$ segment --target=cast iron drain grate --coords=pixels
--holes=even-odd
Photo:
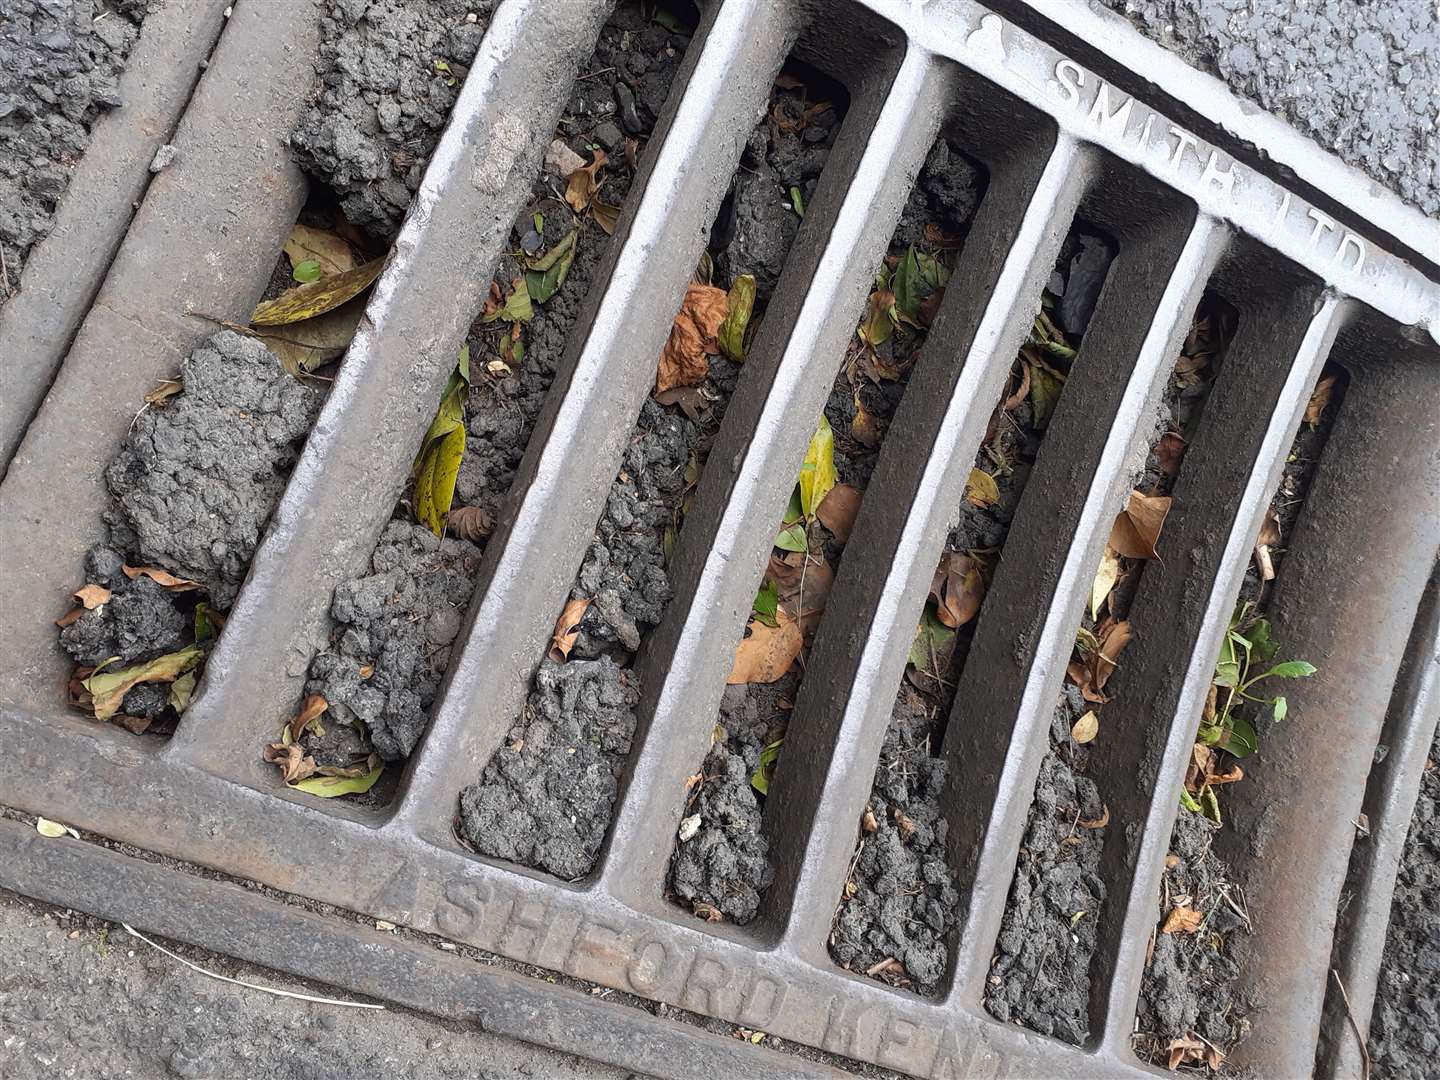
[[[273,247],[236,231],[225,206],[274,191],[264,214],[288,227],[297,207],[278,140],[305,76],[259,77],[313,34],[309,5],[238,5],[178,131],[182,150],[217,145],[212,188],[157,178],[0,487],[4,627],[0,631],[0,804],[187,863],[843,1056],[929,1077],[1153,1075],[1130,1050],[1137,1002],[1180,783],[1245,564],[1322,364],[1342,364],[1350,380],[1271,612],[1288,648],[1321,666],[1291,697],[1312,721],[1273,732],[1266,747],[1265,861],[1248,901],[1261,926],[1249,975],[1268,1008],[1240,1056],[1266,1075],[1305,1075],[1315,1067],[1340,903],[1361,808],[1384,843],[1359,866],[1338,959],[1362,1028],[1372,999],[1395,861],[1436,714],[1436,604],[1421,603],[1440,545],[1440,229],[1116,23],[1060,1],[848,0],[833,9],[768,0],[723,0],[708,7],[573,341],[482,567],[468,626],[428,731],[392,804],[376,811],[298,801],[280,791],[255,750],[295,703],[335,585],[361,565],[385,521],[554,124],[566,80],[594,41],[607,5],[504,0],[495,14],[409,218],[178,734],[163,746],[68,715],[59,696],[66,677],[45,614],[72,587],[99,523],[74,508],[103,506],[102,470],[140,398],[199,337],[174,311],[247,314],[249,299],[202,253],[222,248],[228,273],[264,281]],[[755,114],[790,51],[845,84],[852,102],[693,502],[670,569],[677,597],[635,662],[647,694],[613,826],[593,876],[569,884],[473,856],[452,835],[456,798],[503,738],[579,565],[651,371]],[[778,872],[758,920],[745,928],[697,923],[661,895],[689,768],[701,759],[760,569],[820,408],[917,169],[941,133],[988,167],[988,189],[878,465],[813,650],[766,817]],[[1025,499],[974,643],[948,739],[950,848],[963,905],[942,994],[926,999],[837,969],[825,945],[916,620],[986,424],[1066,232],[1077,213],[1117,238],[1117,254]],[[1240,317],[1165,533],[1173,562],[1144,600],[1154,633],[1127,652],[1127,693],[1106,711],[1107,739],[1091,762],[1112,779],[1088,1043],[1075,1048],[993,1020],[980,1005],[1060,682],[1112,517],[1146,448],[1162,387],[1207,285],[1231,300]],[[823,1074],[820,1066],[697,1034],[518,976],[490,977],[360,928],[103,847],[47,841],[6,822],[0,885],[183,938],[202,907],[226,951],[294,970],[276,941],[309,938],[383,957],[383,966],[306,961],[305,973],[451,1015],[475,1009],[494,1027],[666,1075]],[[176,260],[146,239],[187,208],[199,220],[200,256]],[[1320,1069],[1340,1069],[1353,1045],[1320,1046]],[[1368,794],[1366,777],[1380,742],[1392,749]],[[28,393],[49,383],[49,370],[19,376]]]

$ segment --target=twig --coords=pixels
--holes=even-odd
[[[582,75],[578,76],[576,81],[581,81],[597,77],[609,73],[614,72],[616,69],[612,66]]]
[[[1371,1061],[1365,1039],[1355,1016],[1344,984],[1337,969],[1331,967],[1331,974],[1336,982],[1346,1009],[1348,1019],[1359,1045],[1362,1062],[1362,1080],[1370,1080],[1371,1070]]]
[[[3,295],[7,300],[12,294],[8,273],[8,266],[5,259],[4,252],[4,245],[0,242],[0,289],[3,289]]]
[[[269,987],[237,979],[207,970],[162,946],[137,931],[128,924],[122,922],[121,926],[134,937],[201,974],[216,980],[283,997],[307,1001],[314,1003],[379,1010],[387,1009],[385,1005],[335,999],[316,996]]]

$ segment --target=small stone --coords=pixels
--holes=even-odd
[[[623,147],[625,137],[619,126],[612,121],[607,120],[598,125],[595,130],[595,138],[606,150],[612,154],[618,153]]]
[[[161,146],[156,152],[149,166],[149,171],[153,174],[158,174],[172,164],[178,156],[178,150],[174,145],[168,143]]]
[[[539,233],[533,229],[529,229],[524,235],[521,240],[521,246],[523,251],[528,255],[535,255],[540,251],[543,245],[543,240]]]
[[[616,82],[614,89],[615,97],[620,110],[620,120],[623,127],[628,134],[638,136],[646,133],[646,128],[637,111],[634,94],[628,85],[622,82]]]

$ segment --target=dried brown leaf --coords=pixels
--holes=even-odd
[[[658,362],[655,393],[659,394],[676,387],[692,385],[700,382],[707,376],[709,368],[708,356],[719,352],[717,334],[728,313],[728,296],[727,291],[714,286],[690,283]]]
[[[1021,376],[1018,388],[1003,401],[1002,412],[1010,412],[1019,406],[1028,397],[1031,387],[1030,365],[1022,363],[1020,364]]]
[[[169,398],[182,392],[184,388],[183,383],[180,379],[166,379],[144,396],[144,401],[148,404],[163,408],[168,402]]]
[[[963,552],[945,552],[932,580],[930,595],[936,601],[936,616],[943,625],[953,629],[963,625],[975,617],[984,599],[986,584],[982,567],[978,560]]]
[[[1099,618],[1099,614],[1120,576],[1121,567],[1118,554],[1107,544],[1092,586],[1090,609],[1092,618]]]
[[[821,523],[842,544],[847,543],[863,498],[863,492],[851,485],[841,483],[832,487],[821,502],[816,511]]]
[[[1116,517],[1109,539],[1109,545],[1118,555],[1130,558],[1151,560],[1159,558],[1156,547],[1173,500],[1170,496],[1145,495],[1137,490],[1132,490],[1125,509]]]
[[[1158,467],[1162,475],[1172,478],[1177,475],[1188,445],[1182,436],[1174,432],[1165,432],[1157,442],[1155,449]]]
[[[592,598],[576,598],[568,601],[557,621],[548,655],[552,661],[559,662],[566,658],[578,636],[578,626]]]
[[[1130,623],[1126,621],[1118,622],[1108,619],[1095,629],[1098,647],[1085,654],[1080,660],[1071,662],[1067,668],[1067,676],[1080,688],[1085,700],[1102,705],[1111,699],[1102,692],[1116,666],[1119,656],[1133,636]]]
[[[591,202],[591,210],[595,220],[608,237],[613,235],[617,225],[621,207],[608,204],[596,199]]]
[[[72,595],[80,602],[86,610],[94,609],[106,603],[111,597],[111,590],[97,584],[88,584]]]
[[[1331,374],[1324,376],[1319,380],[1307,406],[1304,416],[1304,422],[1313,426],[1318,425],[1323,414],[1330,402],[1336,381],[1336,376]]]
[[[1072,725],[1071,737],[1078,744],[1087,744],[1094,740],[1098,733],[1099,727],[1098,717],[1094,710],[1088,710]]]
[[[582,213],[591,203],[599,187],[598,174],[608,159],[605,151],[597,149],[593,160],[590,164],[577,168],[569,174],[565,196],[566,201],[577,214]]]
[[[292,268],[304,261],[313,260],[319,264],[322,278],[351,271],[357,265],[355,257],[350,245],[344,238],[332,232],[297,223],[293,227],[283,249],[290,260]]]
[[[984,508],[998,504],[1000,500],[1000,493],[997,481],[993,476],[978,468],[972,468],[967,481],[965,492],[966,500],[977,507]]]
[[[682,386],[672,388],[653,395],[656,402],[663,406],[678,405],[691,422],[701,423],[701,410],[707,400],[698,386]]]
[[[1177,905],[1171,909],[1161,927],[1161,932],[1167,934],[1195,932],[1203,921],[1204,917],[1202,912],[1185,905]]]
[[[1167,1048],[1168,1052],[1168,1068],[1172,1071],[1176,1070],[1180,1064],[1190,1061],[1198,1062],[1202,1060],[1206,1049],[1206,1044],[1198,1039],[1187,1036],[1182,1036],[1171,1041]]]
[[[494,527],[493,518],[489,511],[477,506],[453,508],[446,519],[446,527],[453,536],[472,542],[476,542],[490,535]]]
[[[274,764],[279,768],[284,782],[290,784],[314,775],[316,771],[315,759],[305,754],[303,748],[297,743],[293,742],[287,745],[281,742],[274,742],[266,745],[263,751],[263,757],[266,762]]]
[[[731,685],[754,683],[774,683],[787,672],[798,657],[803,646],[803,634],[800,624],[794,620],[782,606],[776,612],[777,626],[772,628],[757,620],[752,620],[749,625],[750,634],[739,644],[727,683]]]
[[[1088,829],[1095,829],[1105,827],[1110,822],[1110,812],[1107,805],[1102,805],[1102,810],[1101,814],[1098,818],[1090,819],[1078,819],[1077,826]]]
[[[321,695],[315,694],[306,698],[296,716],[289,721],[288,728],[291,743],[298,742],[305,728],[325,712],[328,707],[328,700]]]
[[[203,589],[205,587],[200,583],[192,580],[180,578],[162,569],[153,567],[132,567],[128,565],[123,565],[122,570],[129,579],[134,580],[142,576],[148,577],[160,585],[175,592],[185,592]]]

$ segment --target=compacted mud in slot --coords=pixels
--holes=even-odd
[[[1282,713],[1278,721],[1270,704],[1235,706],[1233,734],[1228,709],[1227,653],[1222,653],[1212,700],[1206,710],[1185,783],[1162,878],[1154,942],[1139,996],[1135,1042],[1137,1052],[1153,1063],[1174,1069],[1183,1065],[1222,1070],[1227,1056],[1263,1018],[1251,1019],[1257,1005],[1234,987],[1247,959],[1250,935],[1265,931],[1251,923],[1239,874],[1212,846],[1220,830],[1231,827],[1223,811],[1228,783],[1246,783],[1242,758],[1265,752],[1265,732],[1276,723],[1304,723],[1303,716]],[[1284,641],[1273,641],[1263,613],[1286,554],[1286,542],[1298,517],[1344,391],[1343,375],[1328,368],[1319,380],[1294,441],[1245,578],[1233,623],[1235,632],[1252,642],[1249,660],[1238,650],[1242,682],[1291,657]],[[1284,693],[1283,679],[1273,678],[1257,683],[1250,692],[1258,697]]]
[[[588,873],[610,822],[618,777],[631,744],[640,685],[629,665],[645,634],[659,622],[672,593],[666,570],[667,556],[741,370],[746,341],[761,318],[801,222],[794,203],[810,198],[845,111],[843,90],[807,69],[787,67],[772,91],[768,111],[753,130],[666,351],[667,358],[683,343],[678,325],[683,319],[716,340],[699,365],[683,376],[662,357],[655,392],[643,405],[622,464],[546,659],[541,660],[528,701],[481,777],[461,794],[460,836],[477,851],[573,879]],[[745,321],[739,294],[753,288],[753,310]],[[650,94],[657,109],[663,94]]]
[[[938,566],[884,740],[850,871],[835,916],[829,942],[831,955],[840,965],[889,984],[927,994],[936,992],[949,960],[948,934],[954,926],[959,898],[945,852],[948,827],[940,802],[947,770],[939,751],[957,682],[976,628],[976,617],[1074,354],[1074,345],[1088,320],[1111,256],[1100,238],[1078,231],[1067,240],[1028,341],[1015,360],[1011,375],[993,414]]]
[[[741,643],[716,722],[710,752],[687,782],[688,798],[670,868],[667,894],[702,918],[745,923],[753,919],[773,875],[761,822],[771,774],[784,755],[784,732],[802,676],[805,651],[822,616],[834,574],[888,426],[901,399],[984,183],[981,172],[942,139],[933,146],[908,200],[860,326],[839,366],[821,424],[761,582],[746,639]]]
[[[1114,524],[1052,718],[1049,750],[1042,762],[1028,825],[986,988],[986,1008],[996,1016],[1079,1045],[1088,1036],[1089,975],[1099,911],[1107,896],[1098,872],[1109,814],[1099,786],[1087,773],[1090,744],[1104,732],[1104,705],[1125,690],[1121,654],[1134,632],[1128,614],[1147,563],[1156,558],[1155,545],[1170,505],[1174,485],[1235,324],[1233,312],[1217,298],[1205,297],[1165,388],[1145,464],[1132,481],[1132,490]]]
[[[1371,1018],[1369,1049],[1374,1075],[1403,1080],[1425,1080],[1434,1076],[1440,1049],[1440,732],[1425,764],[1420,792],[1400,863],[1375,1004]]]
[[[689,36],[644,18],[635,4],[624,4],[603,28],[594,56],[582,69],[525,207],[511,232],[512,247],[495,272],[490,299],[468,334],[466,377],[457,390],[455,418],[466,432],[450,512],[423,524],[412,484],[372,555],[370,571],[336,588],[331,643],[312,660],[306,708],[321,700],[329,715],[320,728],[349,726],[387,762],[408,757],[422,733],[470,599],[484,544],[519,462],[646,145],[689,41]],[[442,67],[403,44],[415,15],[411,4],[373,3],[363,20],[333,18],[337,39],[329,44],[341,74],[326,74],[325,85],[340,80],[302,123],[294,139],[327,165],[343,147],[336,180],[346,213],[371,214],[378,227],[399,225],[395,201],[409,198],[443,124],[438,102],[450,102],[479,41],[463,5],[436,4],[449,14],[446,31],[424,31],[452,51]],[[368,54],[376,16],[385,20],[380,41],[403,56],[402,71],[437,78],[445,89],[409,92],[434,106],[434,114],[417,105],[412,127],[391,124],[393,100],[400,93],[402,117],[408,115],[405,78],[368,87],[376,65],[353,66],[345,57]],[[346,78],[354,77],[374,100],[364,150],[353,150]],[[320,736],[304,728],[297,739],[307,755]],[[386,194],[372,190],[370,166]]]
[[[0,19],[0,306],[16,291],[28,250],[50,231],[56,206],[68,187],[70,174],[89,145],[91,127],[101,113],[125,106],[117,84],[146,12],[146,0],[76,0],[62,4],[40,0],[6,0]]]

